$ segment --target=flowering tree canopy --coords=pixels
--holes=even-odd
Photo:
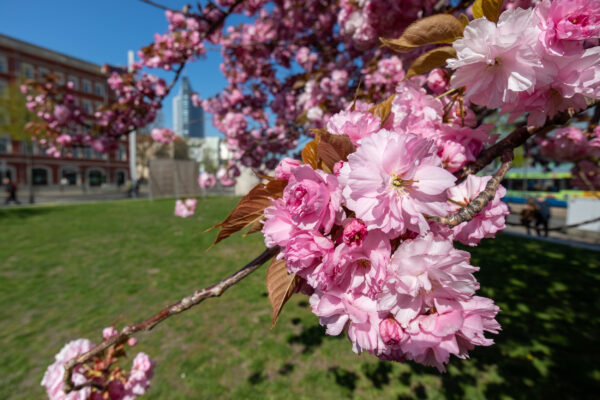
[[[241,230],[263,233],[267,250],[244,268],[214,286],[199,290],[139,324],[126,327],[96,346],[80,346],[76,356],[65,363],[64,390],[71,393],[106,393],[107,386],[81,383],[78,368],[119,347],[135,334],[226,290],[273,257],[267,273],[267,286],[273,309],[273,325],[290,295],[299,292],[309,296],[312,309],[331,336],[346,332],[356,353],[369,352],[384,360],[417,362],[444,370],[452,355],[465,359],[475,346],[490,346],[501,327],[495,319],[499,309],[491,300],[477,295],[479,284],[468,252],[454,248],[454,241],[472,246],[504,229],[508,208],[501,200],[506,192],[500,183],[513,162],[513,149],[531,141],[540,157],[573,162],[577,185],[595,192],[600,185],[600,131],[598,127],[600,88],[600,3],[594,0],[516,1],[398,1],[370,0],[333,2],[313,1],[220,0],[195,12],[166,10],[169,30],[139,52],[140,61],[129,72],[115,71],[108,80],[116,95],[115,103],[88,114],[75,105],[69,87],[59,88],[50,81],[30,85],[29,107],[41,118],[29,127],[55,146],[86,143],[108,150],[119,137],[151,121],[185,64],[205,54],[205,42],[221,45],[223,60],[221,69],[229,84],[221,94],[209,99],[192,98],[213,114],[213,124],[224,133],[239,163],[264,171],[274,169],[274,176],[260,175],[265,182],[254,187],[220,225],[216,243]],[[200,186],[230,185],[240,170],[227,164],[214,176],[204,173],[199,180]],[[491,122],[496,114],[504,114],[515,129],[502,139]],[[169,85],[142,69],[174,70],[176,78]],[[175,214],[184,217],[193,214],[196,204],[192,199],[177,203]],[[251,22],[235,25],[222,25],[230,13],[245,13]],[[492,176],[474,175],[499,157],[500,161]],[[295,158],[279,158],[297,149],[302,135],[310,139]],[[157,140],[167,140],[171,132],[156,130]]]

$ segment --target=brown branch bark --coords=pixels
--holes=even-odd
[[[430,217],[431,220],[445,224],[451,227],[455,227],[463,222],[469,221],[473,219],[475,215],[485,208],[490,201],[495,197],[496,191],[502,180],[507,172],[512,166],[513,154],[512,150],[506,150],[502,156],[502,163],[499,169],[487,183],[485,189],[480,193],[468,204],[457,212],[444,217]]]
[[[552,119],[547,121],[542,127],[523,127],[516,129],[505,138],[494,145],[482,151],[479,155],[476,161],[469,164],[459,171],[454,174],[460,180],[471,174],[475,174],[493,161],[497,157],[501,155],[508,150],[512,150],[522,145],[531,137],[538,134],[542,134],[551,130],[558,126],[565,125],[575,114],[571,112],[564,112],[559,114]],[[582,112],[597,105],[599,101],[592,101],[587,108],[581,111]]]
[[[174,315],[179,314],[199,304],[206,299],[213,297],[218,297],[229,288],[237,283],[253,272],[278,253],[279,247],[264,250],[265,251],[238,271],[214,285],[201,289],[197,290],[192,294],[171,305],[166,307],[156,314],[145,320],[137,324],[124,327],[120,333],[103,341],[87,352],[72,359],[65,364],[65,374],[63,380],[63,389],[65,393],[69,393],[81,385],[75,386],[72,380],[72,374],[75,367],[92,359],[96,356],[113,346],[125,343],[131,337],[136,333],[142,331],[150,331],[157,325],[166,319]]]

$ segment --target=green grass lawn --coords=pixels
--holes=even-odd
[[[505,236],[487,241],[473,251],[473,264],[480,265],[481,294],[493,298],[503,311],[497,317],[503,328],[492,347],[475,349],[470,360],[452,359],[446,375],[420,365],[385,362],[367,354],[355,356],[346,337],[326,337],[315,316],[311,315],[306,297],[295,295],[287,305],[275,329],[269,330],[271,312],[264,285],[266,268],[261,269],[217,299],[212,299],[140,336],[135,350],[147,352],[157,363],[154,379],[146,399],[333,399],[344,398],[369,399],[441,398],[500,399],[597,398],[600,387],[600,270],[598,253]],[[214,197],[200,200],[196,215],[188,220],[172,217],[173,200],[129,201],[94,204],[0,210],[0,399],[44,399],[43,389],[39,384],[45,369],[65,342],[82,336],[98,342],[103,327],[137,322],[192,291],[220,280],[262,251],[261,236],[231,238],[206,252],[215,234],[202,231],[222,219],[237,201],[232,198]]]

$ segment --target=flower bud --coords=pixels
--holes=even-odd
[[[383,341],[386,345],[394,345],[399,344],[403,337],[403,330],[399,323],[391,316],[382,320],[379,325],[379,332],[381,337]]]

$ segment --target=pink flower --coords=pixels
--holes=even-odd
[[[556,0],[552,2],[545,0],[536,6],[535,11],[538,17],[541,31],[539,39],[543,47],[549,54],[557,56],[571,56],[583,52],[583,42],[588,39],[597,38],[600,34],[600,3],[596,0]]]
[[[537,51],[539,30],[536,26],[533,10],[512,9],[502,13],[497,24],[483,18],[474,20],[465,28],[463,38],[456,40],[453,45],[457,52],[457,58],[448,60],[446,65],[456,70],[451,79],[451,83],[454,88],[466,87],[465,98],[473,103],[490,108],[496,108],[515,99],[517,93],[526,91],[531,93],[536,83],[536,75],[540,73],[542,65]]]
[[[327,257],[329,253],[333,252],[334,245],[332,241],[318,232],[314,231],[296,231],[291,236],[284,249],[284,255],[289,272],[297,274],[308,281],[313,288],[327,287],[330,281],[329,277],[324,272],[322,267],[323,259]]]
[[[392,114],[388,119],[393,126],[393,130],[404,133],[410,133],[417,134],[429,140],[442,123],[443,111],[443,106],[441,101],[430,95],[414,81],[407,81],[405,80],[398,85],[396,89],[396,95],[392,103]]]
[[[154,128],[151,132],[151,136],[155,141],[159,143],[168,144],[172,142],[176,139],[176,137],[173,131],[167,128]]]
[[[541,154],[547,157],[560,161],[574,161],[584,158],[588,155],[589,145],[587,138],[579,128],[575,127],[567,127],[556,130],[553,136],[547,138],[541,142]]]
[[[270,248],[276,246],[286,246],[289,239],[292,233],[295,229],[295,225],[291,218],[291,216],[286,208],[285,202],[281,199],[273,200],[273,205],[265,209],[264,214],[265,218],[262,231],[265,238],[265,245]]]
[[[403,330],[399,323],[392,317],[389,317],[382,320],[379,325],[379,333],[383,341],[387,345],[397,345],[400,343],[404,336]]]
[[[63,124],[67,121],[71,114],[71,113],[68,107],[58,104],[54,109],[54,110],[53,114],[56,120],[59,124]]]
[[[427,79],[427,87],[436,94],[440,94],[448,91],[449,87],[449,82],[448,75],[443,69],[439,68],[435,68],[428,74]]]
[[[86,339],[77,339],[66,344],[55,357],[55,362],[48,367],[40,384],[46,388],[46,392],[50,400],[87,400],[91,393],[91,387],[86,387],[65,395],[63,390],[64,364],[73,358],[90,350],[94,347],[93,343]],[[82,367],[76,367],[73,374],[72,379],[75,384],[82,384],[87,381],[86,377],[82,374]]]
[[[126,393],[122,400],[132,400],[144,394],[150,385],[150,381],[153,375],[154,362],[152,362],[148,355],[142,352],[138,353],[134,359],[130,375],[124,387]]]
[[[330,133],[340,135],[348,135],[351,141],[357,143],[363,138],[368,136],[374,133],[380,129],[380,122],[379,118],[367,112],[353,111],[342,111],[332,116],[327,123],[327,129]]]
[[[477,214],[471,221],[464,222],[460,224],[452,229],[454,239],[470,246],[475,246],[484,238],[491,238],[495,237],[496,233],[504,229],[506,216],[510,213],[508,207],[501,199],[506,193],[505,189],[501,184],[498,188],[494,197],[482,211]],[[481,177],[473,175],[469,175],[465,181],[458,185],[448,190],[448,197],[452,204],[450,206],[452,212],[455,212],[469,203],[480,193],[485,189],[487,182],[492,178],[489,176]]]
[[[351,247],[356,246],[361,246],[365,237],[367,233],[367,229],[364,223],[357,219],[353,219],[345,225],[342,236],[342,240],[346,245]]]
[[[388,235],[378,230],[370,230],[360,246],[351,246],[344,243],[337,246],[334,253],[325,263],[325,268],[335,285],[347,291],[351,291],[374,298],[379,293],[386,278],[388,266],[391,255],[391,247]]]
[[[385,285],[378,299],[378,310],[390,312],[401,325],[406,328],[410,322],[421,313],[425,299],[422,293],[428,293],[436,287],[441,288],[446,295],[452,298],[467,298],[474,293],[479,286],[472,273],[479,269],[469,264],[470,253],[454,249],[450,241],[434,237],[431,233],[426,236],[403,242],[393,255],[391,260]]]
[[[219,181],[221,185],[225,187],[229,187],[235,185],[236,182],[231,176],[229,169],[224,167],[222,167],[216,172],[216,177]]]
[[[489,124],[480,126],[477,128],[461,127],[445,124],[441,126],[441,132],[436,138],[436,143],[440,150],[438,154],[441,158],[445,168],[452,172],[458,171],[466,164],[470,162],[475,161],[480,152],[484,149],[484,145],[492,145],[496,140],[499,135],[486,133],[494,126]]]
[[[283,201],[292,221],[301,229],[310,229],[321,230],[325,233],[329,233],[336,218],[336,214],[340,208],[340,202],[341,200],[337,180],[334,175],[324,173],[320,171],[316,171],[307,165],[302,165],[293,170],[283,194]]]
[[[446,190],[454,184],[455,177],[441,166],[441,159],[435,154],[437,150],[432,142],[411,134],[399,135],[389,131],[383,130],[366,138],[355,153],[350,154],[341,171],[341,178],[346,184],[343,193],[347,207],[356,212],[356,217],[361,219],[369,229],[380,229],[386,233],[401,234],[408,229],[423,233],[429,230],[425,215],[446,215]]]
[[[197,200],[192,198],[182,200],[177,200],[175,207],[174,215],[179,217],[186,218],[192,216],[195,212],[197,204]]]
[[[206,172],[201,172],[198,178],[198,183],[201,188],[210,188],[214,187],[216,183],[216,179],[214,175]]]
[[[310,298],[311,309],[320,319],[320,324],[326,326],[326,333],[335,336],[339,335],[347,325],[348,336],[353,345],[353,351],[358,354],[365,351],[377,354],[384,345],[379,335],[378,328],[381,319],[377,310],[375,301],[365,296],[359,296],[336,290],[322,292],[317,290]]]
[[[104,339],[107,339],[113,336],[118,335],[119,332],[112,326],[106,328],[104,328],[102,332],[102,335]]]
[[[279,162],[279,164],[275,170],[275,179],[284,180],[288,180],[291,175],[291,171],[295,168],[301,165],[301,162],[298,160],[286,157]]]

